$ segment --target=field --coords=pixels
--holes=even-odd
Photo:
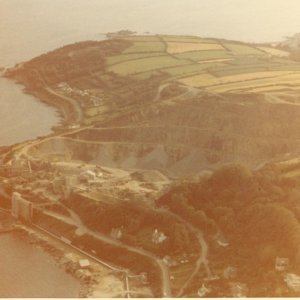
[[[178,60],[172,57],[168,56],[159,56],[157,57],[151,57],[142,59],[132,60],[113,65],[109,67],[109,71],[112,71],[120,75],[127,75],[139,73],[146,72],[153,70],[160,69],[168,67],[180,65],[187,64],[190,62],[188,61],[182,60]]]
[[[263,51],[272,55],[273,56],[283,57],[287,57],[289,56],[289,52],[281,50],[274,48],[262,46],[257,46],[259,47],[255,47]]]
[[[198,43],[216,43],[217,40],[198,37],[192,36],[181,36],[165,35],[161,35],[160,38],[166,42],[180,42],[185,43],[183,42]]]
[[[149,36],[137,35],[134,35],[130,36],[121,38],[127,40],[131,41],[135,41],[144,42],[142,41],[149,42],[159,42],[160,40],[161,39],[157,36]]]
[[[184,53],[176,54],[175,56],[180,59],[188,59],[192,60],[196,62],[201,61],[205,61],[213,59],[227,59],[232,58],[232,55],[228,52],[225,50],[210,50],[212,51],[207,50],[204,50],[200,51],[195,51]]]
[[[207,89],[214,92],[229,92],[241,90],[254,91],[259,91],[258,88],[262,88],[264,92],[265,91],[271,91],[285,89],[289,88],[290,89],[300,89],[300,71],[299,73],[294,74],[278,76],[262,78],[260,79],[255,79],[247,81],[242,81],[231,83],[222,84],[209,87]]]
[[[198,73],[202,73],[202,72],[211,68],[224,66],[224,64],[216,62],[217,63],[212,62],[211,63],[199,64],[195,64],[185,65],[177,67],[167,68],[162,71],[166,72],[173,77],[184,77],[190,74]]]
[[[160,75],[161,74],[160,70],[151,70],[151,71],[139,73],[131,76],[136,79],[144,80],[148,79],[152,76]]]
[[[217,80],[217,78],[212,75],[208,73],[204,73],[202,74],[193,76],[185,78],[178,80],[180,82],[186,85],[192,86],[195,87],[205,87],[211,85],[216,84]]]
[[[237,42],[188,36],[157,35],[156,36],[130,36],[123,38],[132,42],[121,54],[106,57],[107,71],[116,73],[120,76],[130,76],[138,80],[146,80],[153,76],[164,74],[164,82],[176,81],[180,84],[207,90],[215,93],[236,92],[254,92],[259,93],[276,90],[297,89],[300,84],[300,63],[289,59],[289,52],[266,45],[255,45]]]
[[[179,42],[167,42],[167,52],[171,54],[174,54],[188,52],[202,50],[222,50],[223,48],[220,44],[214,43],[205,43]]]
[[[130,53],[149,52],[161,52],[165,51],[165,45],[163,42],[149,41],[136,41],[138,42],[134,42],[133,45],[128,48],[123,52],[126,53]]]
[[[193,271],[194,271],[195,267],[194,263],[190,262],[186,263],[178,265],[175,267],[170,268],[170,275],[172,279],[171,283],[174,290],[176,290],[176,292],[179,292],[180,289],[183,285],[189,278]]]
[[[261,93],[268,92],[273,91],[271,92],[280,91],[292,90],[296,90],[300,89],[300,85],[293,86],[289,86],[277,84],[275,85],[271,85],[267,86],[267,85],[261,87],[257,87],[249,89],[248,90],[249,92],[256,93]]]
[[[285,66],[283,66],[278,64],[262,63],[248,64],[249,63],[242,65],[238,65],[228,64],[223,67],[216,67],[213,71],[213,75],[220,77],[236,75],[241,74],[257,72],[272,71],[276,71],[274,70],[280,71],[280,68]],[[293,70],[289,68],[286,70],[290,70],[292,71]]]
[[[247,45],[235,43],[223,43],[223,46],[233,53],[233,54],[238,56],[241,55],[266,55],[263,51]]]
[[[268,81],[270,78],[293,74],[291,71],[271,71],[269,72],[255,72],[236,75],[220,77],[216,77],[212,75],[208,74],[200,75],[193,76],[182,79],[180,81],[185,84],[196,87],[202,87],[216,85],[227,84],[225,85],[235,82],[242,82],[254,80],[264,78],[268,78]]]
[[[166,54],[163,52],[157,52],[149,53],[145,52],[147,53],[135,53],[125,54],[108,57],[107,60],[108,65],[111,65],[119,63],[124,61],[128,61],[142,58],[149,57],[164,55]]]

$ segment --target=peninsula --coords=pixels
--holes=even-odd
[[[66,243],[79,249],[110,270],[123,284],[121,289],[110,294],[116,297],[272,297],[298,296],[300,289],[300,221],[299,186],[300,166],[299,162],[300,136],[300,64],[297,60],[297,51],[283,44],[247,44],[242,42],[192,36],[138,35],[123,30],[123,34],[110,34],[110,38],[104,41],[87,41],[68,45],[25,62],[5,71],[5,76],[24,85],[29,93],[60,110],[62,121],[51,135],[1,149],[0,180],[2,191],[1,205],[36,228],[56,236]],[[90,270],[81,277],[94,279],[88,283],[96,290],[94,271]]]

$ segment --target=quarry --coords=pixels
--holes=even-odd
[[[52,134],[0,149],[0,170],[1,206],[12,218],[15,230],[38,235],[37,241],[47,237],[49,246],[60,249],[59,263],[84,285],[81,295],[91,297],[186,297],[295,296],[299,293],[297,269],[299,262],[298,236],[290,232],[300,232],[300,207],[298,203],[300,123],[299,110],[300,65],[287,49],[266,44],[253,45],[239,42],[190,36],[136,35],[130,34],[114,35],[102,42],[89,41],[68,45],[6,70],[4,76],[23,84],[27,91],[60,111],[61,123]],[[242,219],[257,225],[258,231],[274,238],[252,237]],[[255,220],[261,210],[271,219],[276,236],[265,223]],[[290,263],[283,271],[275,269],[279,256]],[[255,254],[249,256],[251,245]],[[280,235],[285,242],[276,240]],[[284,232],[279,229],[284,222]]]

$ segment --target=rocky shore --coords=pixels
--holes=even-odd
[[[31,244],[38,249],[40,249],[50,255],[53,259],[56,265],[64,270],[71,275],[80,282],[80,291],[78,297],[82,298],[87,297],[93,292],[92,288],[93,280],[92,276],[87,277],[83,276],[79,271],[78,265],[65,257],[65,254],[61,248],[51,242],[51,240],[41,234],[34,231],[23,225],[17,225],[14,233],[18,238],[23,240],[26,242]]]

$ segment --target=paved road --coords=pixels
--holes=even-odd
[[[203,264],[208,278],[212,278],[213,276],[211,271],[209,267],[208,254],[208,246],[203,236],[203,235],[202,231],[197,228],[178,215],[169,210],[163,208],[159,208],[156,210],[163,212],[172,216],[178,220],[186,225],[190,230],[196,234],[201,250],[200,256],[196,262],[195,268],[193,272],[188,279],[181,288],[176,297],[180,297],[183,293],[185,289],[192,280],[196,275],[198,272],[202,264]]]
[[[79,229],[82,234],[86,233],[92,236],[97,239],[109,244],[112,245],[124,248],[132,252],[137,253],[150,259],[154,261],[159,267],[161,272],[162,278],[162,289],[164,297],[172,297],[170,281],[169,269],[168,268],[163,261],[151,253],[143,249],[127,245],[121,242],[103,234],[99,232],[94,231],[90,229],[84,224],[76,213],[72,210],[66,207],[70,213],[70,217],[65,216],[51,212],[51,215],[60,219],[69,224],[75,225]]]
[[[60,98],[65,100],[71,104],[74,109],[75,114],[73,123],[81,123],[81,122],[83,118],[83,114],[80,106],[78,102],[74,99],[70,97],[65,96],[58,93],[54,90],[48,86],[44,88],[46,90],[53,95],[54,95]]]
[[[181,94],[168,98],[164,99],[165,101],[176,100],[181,100],[187,98],[192,97],[198,94],[199,93],[199,89],[192,87],[188,86],[184,86],[184,90]],[[167,83],[160,85],[160,87],[159,87],[156,95],[153,100],[153,102],[156,102],[160,100],[161,98],[161,94],[164,89],[165,88],[170,85],[170,83]]]

